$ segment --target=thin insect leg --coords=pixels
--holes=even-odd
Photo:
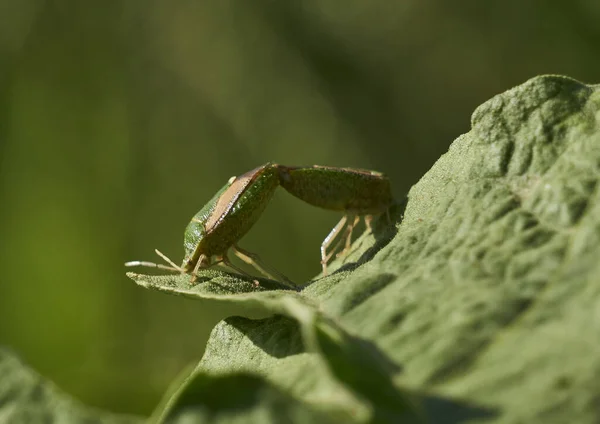
[[[352,236],[353,230],[361,219],[357,216],[355,216],[354,221],[346,224],[345,229],[346,237],[342,239],[338,240],[338,242],[334,247],[329,253],[327,257],[327,262],[332,256],[341,257],[346,255],[351,246]]]
[[[234,254],[244,262],[252,266],[268,278],[273,280],[277,280],[277,277],[272,274],[279,274],[276,270],[272,273],[267,270],[265,266],[261,266],[260,260],[257,255],[240,248],[234,245],[232,247]]]
[[[229,264],[225,263],[223,259],[221,259],[216,262],[211,265],[211,266],[215,265],[220,266],[224,268],[229,271],[232,269],[241,274],[250,278],[252,278],[253,283],[255,287],[259,287],[260,286],[260,282],[251,275],[242,271],[240,268],[234,267],[229,261]]]
[[[202,266],[199,268],[206,269],[215,267],[220,266],[229,271],[234,270],[239,273],[245,276],[253,279],[255,285],[259,285],[258,281],[254,280],[253,276],[234,266],[227,259],[222,256],[217,256],[216,259],[206,266]],[[198,277],[198,275],[195,276]]]
[[[364,220],[367,230],[372,233],[373,231],[372,223],[373,219],[373,215],[365,215],[364,218]]]
[[[353,230],[361,218],[355,215],[346,215],[348,219],[346,223],[345,228],[346,238],[340,238],[333,248],[331,249],[326,258],[327,264],[333,256],[340,257],[345,255],[351,246],[352,236]],[[344,246],[342,249],[342,244]],[[352,222],[348,221],[352,220]],[[339,253],[335,253],[339,251]]]
[[[334,255],[337,252],[341,249],[343,244],[345,243],[345,239],[341,238],[343,239],[339,239],[337,242],[327,255],[324,262],[329,263],[330,260]],[[340,254],[336,255],[339,256]]]
[[[211,264],[211,267],[216,266],[221,266],[221,267],[226,269],[229,271],[231,271],[231,269],[225,262],[222,256],[218,257],[217,257],[216,261]],[[245,274],[243,275],[247,275],[249,274]]]
[[[155,253],[164,260],[170,265],[174,268],[180,271],[180,272],[184,272],[184,270],[179,266],[178,266],[165,255],[157,249],[155,249]]]
[[[126,268],[127,267],[138,267],[136,266],[147,267],[156,268],[166,270],[177,272],[181,272],[181,268],[175,268],[161,264],[145,261],[131,261],[125,263]]]
[[[287,285],[296,288],[295,284],[284,275],[273,267],[268,265],[263,262],[257,254],[253,253],[241,248],[237,245],[233,245],[232,248],[235,255],[243,261],[248,264],[254,267],[269,278],[275,280],[283,282]]]
[[[345,214],[330,232],[324,240],[321,245],[320,252],[321,250],[321,262],[323,271],[323,275],[327,275],[327,263],[331,256],[331,255],[327,256],[327,249],[331,244],[334,240],[336,236],[344,226],[348,218]]]
[[[336,256],[341,256],[345,255],[349,250],[351,246],[352,238],[352,234],[354,229],[360,220],[359,216],[355,215],[353,221],[352,219],[352,223],[348,223],[346,230],[347,233],[345,241],[345,246],[343,250]]]
[[[336,255],[334,255],[338,258],[343,256],[347,254],[352,244],[352,233],[356,227],[356,226],[360,221],[360,217],[357,215],[348,215],[350,216],[354,216],[354,220],[346,226],[346,240],[343,250]],[[338,250],[342,243],[338,243],[334,250],[331,251],[330,256],[333,256],[334,252]]]
[[[198,272],[200,268],[207,268],[211,266],[210,260],[211,259],[206,257],[204,254],[200,255],[192,271],[191,276],[190,283],[194,283],[198,277],[199,277]]]
[[[211,263],[210,267],[221,265],[223,265],[223,258],[221,257],[217,257],[217,259],[213,262]]]
[[[257,287],[260,283],[255,278],[255,277],[236,266],[232,263],[226,255],[224,255],[219,258],[219,263],[221,263],[240,274],[247,277],[251,279],[255,285]]]

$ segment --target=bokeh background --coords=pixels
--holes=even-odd
[[[593,0],[420,1],[244,0],[0,0],[0,344],[10,346],[37,370],[86,403],[122,412],[149,413],[177,373],[200,357],[215,316],[193,302],[142,290],[124,276],[123,261],[137,259],[156,260],[153,250],[157,246],[175,260],[181,260],[183,231],[190,218],[229,178],[271,160],[290,165],[315,164],[369,168],[389,173],[397,196],[402,197],[458,135],[468,131],[471,111],[490,97],[541,73],[560,73],[591,83],[600,83],[600,2]],[[318,245],[340,216],[306,206],[283,191],[277,195],[263,217],[241,244],[297,281],[306,281],[319,271]]]

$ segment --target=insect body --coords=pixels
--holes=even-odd
[[[182,268],[187,272],[195,272],[200,268],[205,268],[211,265],[211,257],[215,256],[229,266],[226,253],[230,247],[236,247],[236,242],[245,235],[259,218],[272,196],[279,183],[276,165],[266,164],[229,181],[192,219],[186,229],[184,239],[185,256]]]
[[[346,227],[346,239],[344,251],[350,247],[352,231],[361,216],[365,216],[365,221],[370,227],[370,216],[386,212],[392,202],[389,180],[381,173],[357,169],[316,166],[308,167],[289,167],[272,163],[268,163],[237,177],[232,177],[192,219],[186,229],[184,236],[184,259],[182,265],[178,266],[156,249],[157,254],[167,262],[169,266],[142,261],[127,262],[125,266],[148,266],[190,274],[192,283],[196,280],[199,270],[220,264],[227,266],[244,275],[248,275],[229,261],[228,254],[229,248],[242,260],[252,265],[270,278],[274,276],[292,287],[293,283],[280,273],[262,263],[257,255],[242,249],[236,244],[258,220],[279,184],[293,195],[311,204],[322,208],[344,212],[344,216],[329,234],[321,246],[323,273],[327,273],[327,263],[339,246],[327,254],[327,249],[342,229]]]
[[[192,282],[196,280],[198,270],[220,264],[225,265],[244,275],[249,275],[231,263],[227,254],[230,248],[244,261],[254,266],[272,279],[272,273],[288,284],[293,284],[283,275],[262,263],[256,255],[239,248],[237,243],[249,230],[259,218],[279,184],[277,165],[268,163],[237,177],[232,177],[192,219],[186,229],[184,236],[184,245],[185,255],[182,265],[178,266],[160,252],[155,251],[172,266],[166,266],[149,262],[135,261],[126,263],[126,266],[147,266],[176,271],[192,275]]]
[[[350,247],[353,229],[357,225],[360,215],[364,217],[365,223],[370,230],[371,217],[387,212],[393,201],[389,179],[384,174],[374,171],[351,168],[340,168],[314,165],[309,167],[288,167],[279,165],[280,183],[290,194],[312,205],[326,209],[343,212],[344,216],[326,237],[321,246],[321,262],[324,276],[327,274],[327,264],[331,258],[341,245],[339,244],[327,254],[327,250],[345,226],[346,235],[344,248],[340,254],[344,254]]]

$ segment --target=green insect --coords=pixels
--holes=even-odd
[[[316,166],[308,167],[288,167],[272,163],[268,163],[237,177],[232,177],[192,219],[186,229],[184,236],[185,255],[182,265],[178,266],[157,249],[156,253],[170,266],[143,261],[126,262],[125,266],[146,266],[190,274],[192,283],[197,279],[199,270],[221,264],[253,279],[249,274],[232,264],[227,254],[230,249],[241,259],[272,279],[277,279],[294,288],[294,283],[274,268],[266,266],[257,255],[240,248],[237,243],[251,228],[259,218],[279,185],[293,195],[311,204],[322,208],[344,212],[344,216],[325,239],[321,247],[321,259],[323,273],[327,275],[327,264],[341,243],[327,254],[327,250],[341,230],[346,227],[345,251],[349,248],[353,229],[362,215],[369,227],[372,216],[385,213],[392,202],[389,180],[381,173],[357,169]]]
[[[353,231],[362,216],[368,229],[371,230],[371,222],[373,217],[385,213],[390,222],[389,208],[393,202],[390,181],[384,174],[374,171],[352,168],[340,168],[314,165],[310,167],[288,167],[280,165],[279,169],[281,186],[294,196],[314,206],[330,210],[343,212],[345,214],[323,241],[321,245],[321,260],[323,275],[327,275],[327,263],[340,248],[343,238],[328,254],[327,250],[345,227],[345,243],[340,255],[344,254],[350,249]]]
[[[269,163],[252,170],[238,177],[232,177],[192,219],[186,229],[184,236],[184,245],[185,255],[182,265],[178,266],[158,250],[155,252],[171,266],[142,261],[134,261],[124,264],[128,266],[148,266],[192,275],[192,283],[196,280],[199,270],[220,264],[224,265],[243,275],[249,275],[230,262],[227,253],[230,248],[242,260],[252,265],[273,280],[273,274],[289,285],[294,285],[286,277],[261,262],[258,256],[239,248],[236,243],[246,234],[259,218],[279,184],[279,177],[277,165]]]

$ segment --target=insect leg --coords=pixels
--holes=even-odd
[[[218,257],[217,263],[221,263],[238,273],[251,279],[256,286],[260,285],[259,284],[258,280],[255,279],[255,277],[246,272],[232,263],[226,255],[221,255],[223,256]]]
[[[266,265],[260,258],[257,254],[247,251],[243,249],[236,245],[233,245],[232,248],[235,255],[247,264],[251,265],[257,269],[269,278],[275,280],[283,282],[287,285],[296,288],[295,284],[284,275],[280,272],[271,266]]]
[[[327,275],[327,264],[330,258],[331,258],[331,254],[328,255],[327,252],[328,247],[332,244],[336,236],[341,230],[347,222],[348,216],[344,215],[327,236],[322,243],[320,248],[321,254],[321,262],[323,271],[323,275]],[[336,247],[333,251],[337,250],[337,245]]]
[[[345,231],[346,235],[345,239],[340,239],[337,244],[333,247],[327,256],[327,263],[331,258],[337,251],[336,257],[342,257],[347,253],[351,246],[353,230],[361,219],[355,215],[347,215],[349,221],[353,218],[352,222],[347,222],[345,227]],[[342,246],[343,243],[344,247],[338,252]]]
[[[192,284],[195,282],[199,275],[196,273],[198,272],[200,268],[207,268],[211,266],[212,266],[210,258],[203,254],[201,254],[198,259],[192,271],[190,283]]]
[[[373,232],[372,223],[373,219],[373,215],[365,215],[364,218],[364,220],[367,230],[372,233]]]
[[[345,255],[347,253],[351,246],[352,238],[352,234],[354,229],[360,220],[359,216],[355,215],[353,218],[352,223],[349,222],[346,228],[346,237],[344,249],[336,256],[341,256]]]

